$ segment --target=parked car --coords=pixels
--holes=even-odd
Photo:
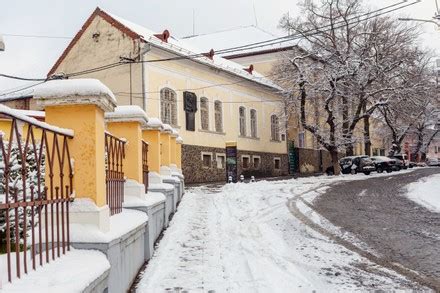
[[[409,168],[412,168],[417,167],[417,163],[415,162],[410,161],[409,164]]]
[[[438,158],[428,158],[426,163],[427,163],[428,166],[440,166],[440,162]]]
[[[377,173],[381,173],[385,171],[389,173],[393,171],[398,171],[399,169],[396,159],[392,159],[384,156],[375,156],[371,157],[371,159],[374,163],[376,168]]]
[[[376,170],[374,162],[367,156],[349,156],[347,157],[341,158],[339,162],[341,168],[341,172],[344,174],[350,174],[363,173],[368,176],[371,172]]]
[[[407,169],[409,166],[409,161],[406,154],[396,154],[392,156],[389,156],[390,158],[400,160],[401,162],[401,168],[403,169]]]

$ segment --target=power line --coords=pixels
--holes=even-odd
[[[216,53],[228,53],[262,47],[267,46],[269,42],[273,42],[270,44],[276,44],[286,42],[320,33],[326,28],[337,29],[349,25],[355,24],[386,14],[396,11],[415,4],[420,1],[417,1],[389,10],[388,9],[407,2],[405,0],[397,3],[369,12],[354,17],[348,18],[346,24],[345,20],[333,23],[333,26],[327,25],[305,31],[300,34],[299,33],[292,35],[272,39],[267,41],[251,43],[246,45],[228,48],[219,51]],[[73,77],[86,74],[94,73],[100,71],[105,70],[124,65],[129,63],[120,61],[113,63],[85,70],[67,74],[64,74],[64,77]],[[194,58],[205,57],[205,53],[198,53],[196,54],[192,54],[185,56],[179,56],[154,60],[136,61],[130,63],[151,63],[188,59],[192,60]],[[1,74],[1,77],[11,78],[20,80],[31,81],[45,81],[48,79],[38,78],[34,79]],[[23,88],[22,90],[30,88],[37,85],[36,83],[35,85]],[[18,90],[0,95],[5,95],[19,91]],[[361,16],[372,15],[362,19]],[[334,27],[335,24],[343,24],[343,25]],[[381,13],[377,14],[377,12],[387,10]],[[355,22],[347,22],[355,19]]]
[[[48,81],[46,80],[40,82],[27,86],[26,86],[22,88],[17,89],[6,93],[1,93],[0,96],[4,96],[16,93],[24,90],[29,89],[44,83]]]
[[[15,37],[32,38],[41,38],[58,39],[73,39],[73,37],[61,36],[40,35],[36,35],[20,34],[12,34],[2,33],[3,36],[11,37]]]

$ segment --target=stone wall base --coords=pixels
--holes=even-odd
[[[217,161],[217,155],[225,155],[225,148],[218,148],[190,145],[183,144],[182,147],[182,169],[186,184],[187,183],[224,182],[226,182],[226,173],[225,166],[218,166]],[[238,167],[238,176],[243,175],[247,178],[251,176],[260,177],[271,177],[288,175],[288,155],[273,153],[248,151],[239,149],[237,153]],[[210,166],[204,166],[202,158],[202,154],[211,155],[212,160]],[[243,158],[249,158],[249,163],[247,169],[243,164]],[[259,162],[258,166],[254,166],[254,158],[258,158]],[[275,159],[279,160],[279,164],[276,169]]]

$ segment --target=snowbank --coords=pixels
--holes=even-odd
[[[76,250],[71,247],[71,251],[66,253],[66,255],[40,267],[35,271],[31,269],[27,275],[23,275],[21,279],[16,279],[10,284],[6,280],[2,280],[3,285],[1,292],[31,292],[35,293],[60,292],[80,292],[86,288],[94,281],[111,268],[110,265],[104,254],[98,251],[90,250]],[[8,277],[6,272],[2,272],[2,276]],[[6,266],[3,262],[2,265],[2,271]]]
[[[416,182],[412,183],[407,186],[408,191],[406,196],[418,204],[427,208],[432,211],[440,213],[440,174],[436,174],[425,178],[423,178]]]

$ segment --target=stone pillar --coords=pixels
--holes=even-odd
[[[34,97],[40,107],[44,108],[46,114],[45,121],[50,124],[60,127],[72,129],[75,137],[69,141],[69,148],[74,170],[73,187],[75,195],[75,201],[71,206],[71,223],[80,223],[95,224],[103,231],[109,231],[109,209],[106,203],[105,170],[104,152],[105,148],[104,135],[105,129],[104,112],[113,110],[117,102],[111,91],[98,80],[86,79],[74,79],[72,80],[63,80],[51,81],[36,89]],[[87,200],[89,208],[82,208],[81,199]]]
[[[149,118],[146,126],[142,128],[142,135],[143,139],[149,143],[148,160],[150,173],[153,172],[159,173],[161,164],[160,145],[160,137],[163,126],[162,122],[157,118]]]
[[[177,167],[180,171],[181,173],[182,167],[182,149],[183,139],[179,136],[176,140],[176,165]]]
[[[173,129],[173,130],[170,136],[170,165],[175,166],[177,166],[176,161],[177,163],[177,145],[176,140],[178,136],[179,136],[177,131]]]
[[[164,127],[162,131],[160,136],[161,148],[161,167],[169,167],[171,163],[171,135],[173,131],[173,130],[170,125],[164,123]]]
[[[117,106],[114,112],[105,113],[105,117],[107,125],[107,130],[114,135],[121,138],[125,138],[127,141],[125,152],[125,156],[123,168],[124,174],[127,178],[142,183],[143,179],[142,164],[142,141],[143,137],[142,132],[142,127],[146,127],[148,119],[144,111],[138,106]]]

